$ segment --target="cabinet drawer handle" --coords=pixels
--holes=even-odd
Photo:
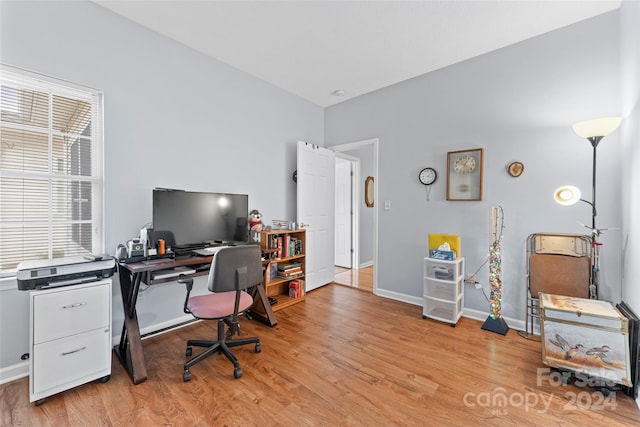
[[[86,349],[86,346],[85,346],[78,349],[66,352],[64,352],[60,355],[64,356],[76,353],[82,351]]]
[[[62,309],[74,308],[82,306],[88,304],[85,302],[78,302],[80,303],[76,303],[68,305],[62,307]]]

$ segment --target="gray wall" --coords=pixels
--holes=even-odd
[[[152,220],[152,189],[157,186],[198,191],[249,193],[250,209],[259,208],[267,225],[272,219],[295,218],[295,186],[290,177],[295,168],[297,139],[323,144],[323,109],[300,98],[143,28],[93,3],[85,1],[19,2],[3,0],[0,4],[0,60],[4,63],[104,90],[105,108],[105,220],[106,252],[112,254],[118,244],[137,236],[141,227]],[[15,284],[5,281],[1,283],[0,369],[20,362],[19,356],[28,351],[28,293],[15,290]],[[182,315],[183,288],[172,284],[153,286],[141,295],[138,307],[141,329],[161,324]],[[123,317],[118,281],[114,278],[114,335],[119,336]],[[198,288],[202,292],[205,278],[200,278]]]
[[[619,15],[616,11],[525,41],[342,103],[325,110],[325,136],[327,145],[379,137],[379,237],[378,288],[380,292],[404,295],[406,300],[418,301],[422,294],[422,259],[427,253],[427,234],[432,233],[460,234],[467,273],[479,270],[478,277],[488,289],[488,267],[482,266],[488,256],[490,207],[502,205],[505,215],[503,250],[503,312],[505,317],[524,321],[526,274],[525,244],[528,234],[540,232],[589,233],[577,223],[591,223],[590,207],[585,204],[563,207],[554,203],[551,193],[560,185],[571,183],[584,189],[586,198],[590,198],[592,145],[574,134],[571,127],[574,122],[602,116],[620,114]],[[484,196],[482,202],[449,202],[445,200],[446,152],[478,147],[484,148]],[[620,227],[620,132],[603,139],[598,150],[598,224],[603,227]],[[601,298],[620,301],[620,230],[607,232],[603,237]],[[425,166],[435,167],[440,177],[428,201],[416,175]],[[479,290],[466,285],[465,308],[488,313],[488,304]],[[519,179],[511,178],[505,171],[506,164],[514,158],[525,163],[525,172]],[[384,200],[391,200],[392,210],[381,209]]]
[[[621,126],[622,176],[621,182],[622,202],[622,216],[623,220],[621,249],[623,254],[623,284],[622,297],[640,316],[640,287],[637,282],[640,275],[640,193],[640,170],[637,166],[640,162],[640,2],[629,0],[624,0],[621,6],[621,46],[622,68],[622,82],[621,86],[624,120]],[[640,406],[640,397],[637,402]]]

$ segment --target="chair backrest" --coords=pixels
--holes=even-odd
[[[529,285],[531,296],[537,299],[540,292],[573,297],[589,298],[589,292],[591,261],[590,257],[575,257],[566,255],[544,254],[532,254],[530,258]]]
[[[539,292],[567,296],[585,298],[589,298],[589,288],[591,277],[591,242],[589,237],[583,235],[552,233],[536,233],[529,236],[527,244],[528,258],[528,286],[531,298],[538,298]]]
[[[221,249],[214,255],[208,279],[208,289],[213,292],[227,292],[240,289],[241,290],[260,284],[263,279],[263,274],[261,258],[261,251],[259,245],[244,245],[240,246],[232,246]]]

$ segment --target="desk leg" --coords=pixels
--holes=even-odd
[[[266,292],[263,285],[260,284],[254,287],[253,295],[254,299],[258,298],[264,310],[264,314],[253,310],[251,311],[250,316],[258,318],[268,325],[272,327],[277,325],[277,321],[267,297]]]
[[[134,384],[139,384],[147,379],[147,374],[144,357],[139,327],[135,305],[140,281],[140,277],[133,277],[123,268],[119,268],[120,283],[123,306],[125,315],[120,343],[113,348],[116,355],[133,380]]]
[[[134,312],[134,318],[125,317],[120,345],[114,347],[114,352],[129,374],[134,384],[139,384],[148,378],[145,363],[137,316]]]

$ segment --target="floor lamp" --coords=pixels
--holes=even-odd
[[[580,201],[584,202],[591,205],[592,212],[591,235],[590,233],[592,248],[592,267],[591,282],[589,288],[589,294],[591,299],[598,299],[598,269],[597,258],[598,248],[601,244],[597,239],[602,230],[596,227],[596,153],[598,144],[603,138],[616,130],[619,126],[621,122],[621,117],[608,117],[579,122],[573,125],[574,132],[579,136],[587,139],[591,144],[593,148],[592,187],[592,197],[590,201],[581,198],[581,192],[577,187],[569,185],[562,186],[555,190],[554,194],[554,198],[556,202],[562,205],[572,205]]]

